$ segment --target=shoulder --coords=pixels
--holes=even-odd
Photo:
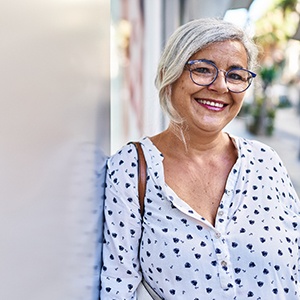
[[[264,143],[257,140],[249,139],[238,137],[234,137],[235,140],[237,144],[238,149],[243,153],[249,153],[253,155],[254,156],[263,156],[268,157],[271,159],[280,159],[277,153],[273,148],[269,146]]]
[[[115,153],[108,158],[107,161],[107,173],[111,175],[113,175],[116,173],[125,173],[130,172],[136,168],[137,164],[137,154],[135,146],[132,144],[126,144],[120,149]]]
[[[108,158],[108,162],[113,164],[117,163],[122,164],[122,159],[127,159],[134,156],[136,153],[135,147],[133,144],[129,143],[123,146],[117,151]]]
[[[267,145],[259,141],[241,138],[237,138],[236,142],[238,146],[239,156],[241,162],[241,166],[253,171],[252,174],[259,174],[258,180],[264,177],[276,181],[278,185],[283,185],[283,188],[285,188],[292,185],[288,172],[282,160],[274,149]]]
[[[110,167],[115,166],[115,167],[119,165],[119,166],[131,164],[132,162],[136,162],[138,157],[137,153],[137,149],[133,143],[129,142],[129,143],[125,145],[114,154],[108,158],[108,166]],[[163,156],[148,137],[144,137],[137,141],[140,142],[146,159],[147,163],[150,163],[154,161],[158,161],[163,159]]]
[[[124,145],[116,152],[107,159],[107,164],[108,168],[127,168],[130,166],[135,168],[138,157],[136,146],[131,142],[130,142],[125,145]],[[153,149],[153,145],[150,140],[146,137],[143,138],[137,141],[141,143],[141,145],[145,156],[148,156],[147,153],[152,151]]]
[[[248,165],[259,170],[265,169],[266,170],[274,170],[276,174],[277,172],[281,174],[287,175],[287,171],[282,160],[274,149],[266,144],[256,140],[241,138],[235,138],[235,139],[239,153],[239,157]]]

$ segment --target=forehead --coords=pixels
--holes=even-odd
[[[233,40],[234,41],[228,40],[229,41],[219,42],[213,43],[195,53],[190,59],[205,59],[210,60],[216,64],[221,67],[221,65],[224,67],[234,65],[240,65],[243,67],[247,67],[248,62],[247,53],[245,48],[241,42]]]

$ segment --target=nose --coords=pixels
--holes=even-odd
[[[216,79],[208,86],[208,89],[217,91],[219,93],[225,93],[229,91],[227,86],[226,77],[226,71],[222,70],[219,69],[218,72]]]

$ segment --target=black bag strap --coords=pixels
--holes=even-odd
[[[140,211],[142,217],[144,213],[144,200],[146,189],[147,169],[146,161],[144,155],[140,142],[131,142],[128,144],[133,143],[136,148],[138,156],[138,191],[139,195]]]

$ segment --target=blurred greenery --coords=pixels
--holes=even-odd
[[[259,73],[263,82],[266,87],[271,84],[275,80],[278,70],[278,66],[275,64],[274,64],[270,66],[264,66],[261,68]]]
[[[250,108],[246,108],[242,111],[250,113],[250,121],[247,125],[248,130],[253,134],[270,135],[274,132],[274,123],[276,116],[276,108],[267,94],[268,88],[272,86],[276,80],[280,80],[280,78],[285,61],[285,50],[287,45],[287,41],[294,35],[298,27],[299,19],[299,15],[296,9],[299,0],[274,0],[273,4],[270,8],[255,24],[256,32],[254,39],[260,50],[259,61],[260,68],[258,72],[260,82],[261,82],[260,88],[256,85],[254,100]]]

